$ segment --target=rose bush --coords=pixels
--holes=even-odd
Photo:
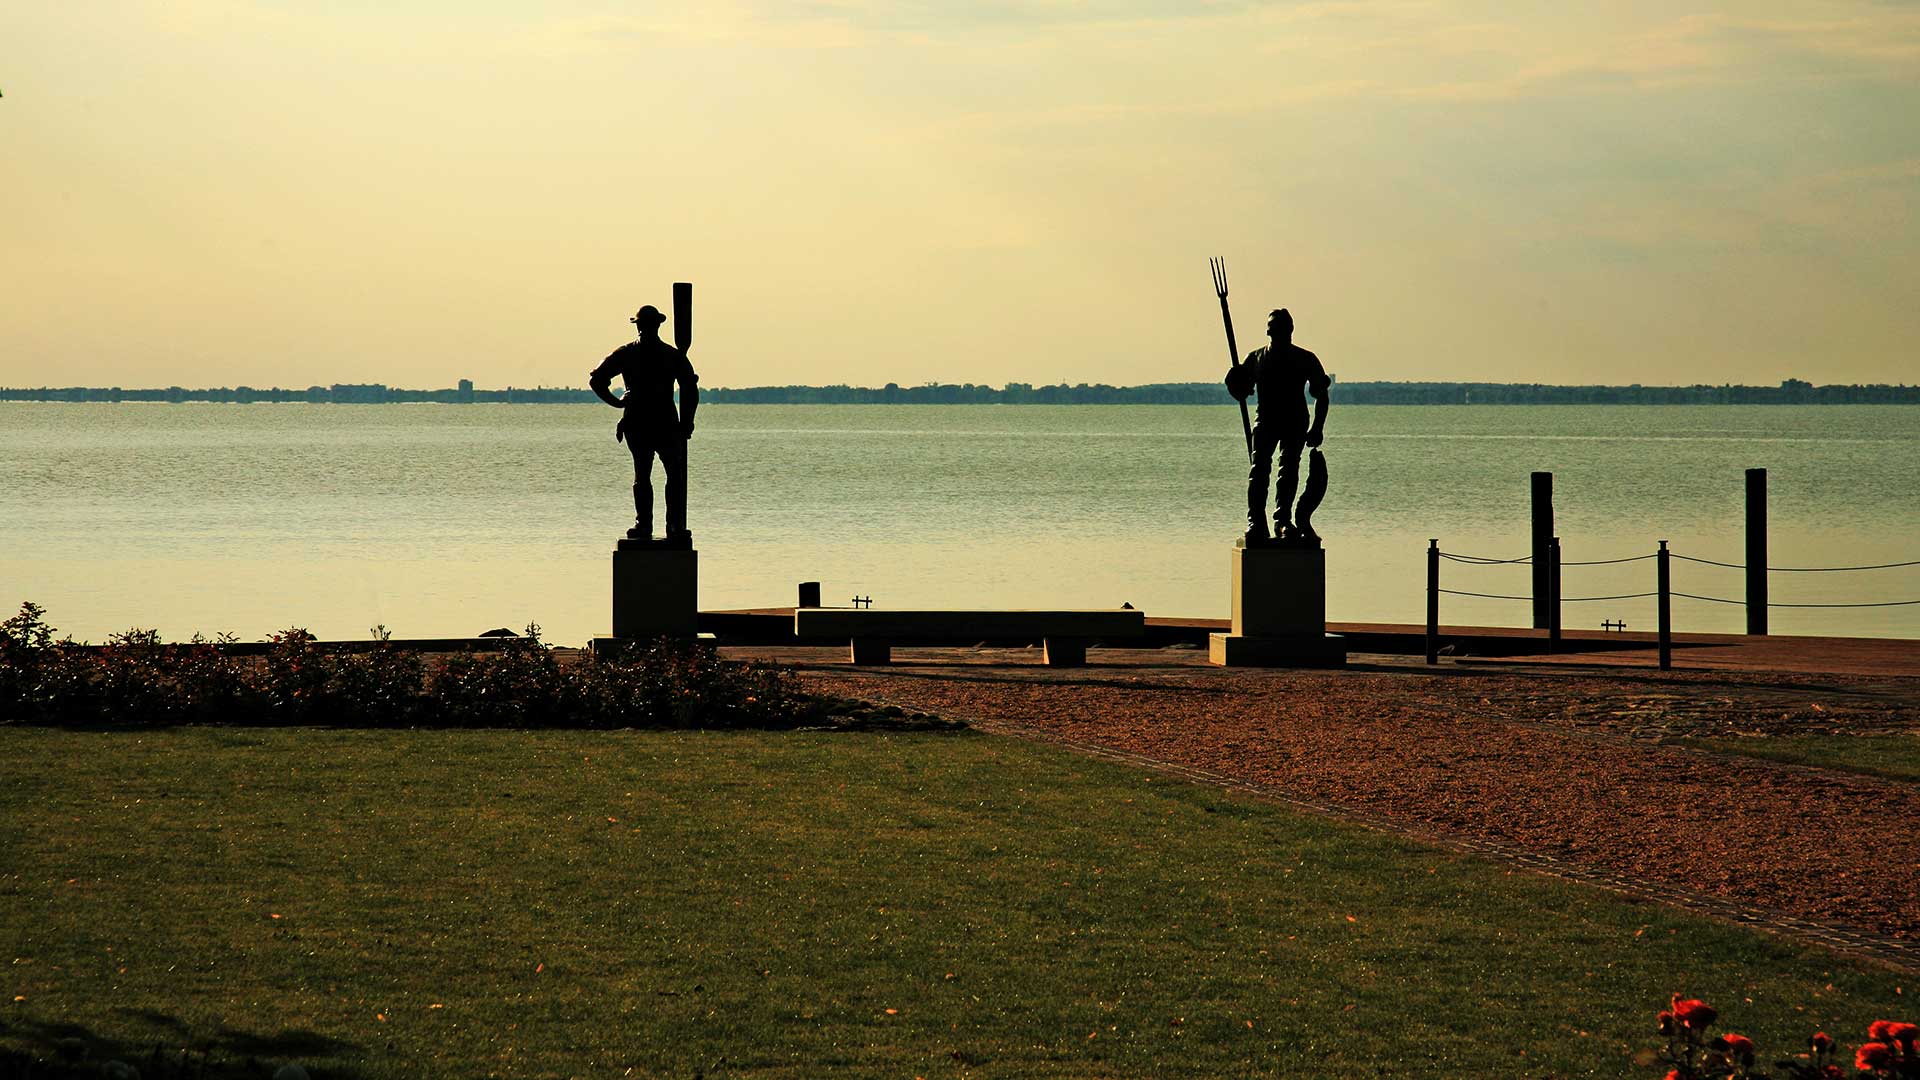
[[[1668,1009],[1658,1012],[1656,1029],[1666,1042],[1653,1059],[1668,1069],[1665,1080],[1770,1080],[1774,1074],[1756,1070],[1757,1047],[1749,1037],[1734,1033],[1708,1038],[1706,1031],[1718,1018],[1717,1011],[1699,999],[1684,999],[1675,994]],[[1868,1026],[1867,1039],[1855,1051],[1852,1076],[1920,1080],[1920,1025],[1881,1019]],[[1808,1041],[1809,1053],[1801,1058],[1776,1060],[1777,1075],[1788,1080],[1845,1080],[1850,1074],[1840,1065],[1844,1053],[1834,1039],[1825,1032],[1816,1032]]]

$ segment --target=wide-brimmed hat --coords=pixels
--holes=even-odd
[[[658,309],[651,305],[644,305],[630,321],[636,325],[657,327],[666,321],[666,316]]]

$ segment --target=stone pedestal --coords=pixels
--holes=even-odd
[[[1286,544],[1246,546],[1243,539],[1231,552],[1231,633],[1210,635],[1209,654],[1212,663],[1224,666],[1291,666],[1336,667],[1345,665],[1345,639],[1325,632],[1325,551],[1322,547]]]
[[[676,545],[658,541],[622,540],[613,555],[612,576],[612,636],[617,639],[651,639],[661,637],[692,639],[697,635],[697,552],[689,545]]]

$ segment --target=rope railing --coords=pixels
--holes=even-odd
[[[1863,608],[1920,605],[1920,599],[1895,601],[1848,603],[1789,603],[1769,602],[1766,606],[1770,608]],[[1745,606],[1748,601],[1699,595],[1675,591],[1670,591],[1669,595],[1688,599],[1733,605]]]
[[[1587,602],[1644,598],[1658,595],[1657,592],[1650,591],[1641,593],[1583,597],[1558,597],[1559,601],[1564,603]],[[1440,589],[1439,592],[1447,594],[1487,598],[1531,601],[1534,597],[1503,594],[1491,594],[1445,589]]]
[[[1819,567],[1790,567],[1768,566],[1768,572],[1839,572],[1862,571],[1920,566],[1920,560],[1855,566]],[[1449,561],[1478,565],[1531,564],[1533,556],[1510,559],[1504,559],[1442,551],[1440,557]],[[1657,558],[1657,552],[1642,555],[1598,560],[1562,561],[1561,566],[1585,566],[1629,563]],[[1676,559],[1720,567],[1745,570],[1747,565],[1690,556],[1670,551],[1669,556]]]
[[[1861,571],[1920,566],[1920,560],[1859,566],[1835,567],[1789,567],[1767,566],[1768,572],[1840,572]],[[1744,564],[1737,564],[1683,555],[1678,553],[1670,553],[1671,557],[1686,561],[1734,569],[1745,570],[1749,568]]]
[[[1437,663],[1438,599],[1440,595],[1545,603],[1548,652],[1553,652],[1561,638],[1559,612],[1560,604],[1630,600],[1657,598],[1660,668],[1670,668],[1671,627],[1669,604],[1671,597],[1749,608],[1749,633],[1766,633],[1763,618],[1758,630],[1752,629],[1755,612],[1770,609],[1857,609],[1920,606],[1920,599],[1861,602],[1771,602],[1749,576],[1749,598],[1744,600],[1681,592],[1670,588],[1669,559],[1759,573],[1748,566],[1672,552],[1662,540],[1658,551],[1642,555],[1590,560],[1562,561],[1557,536],[1546,547],[1548,563],[1535,567],[1535,588],[1545,587],[1545,596],[1490,593],[1439,587],[1439,568],[1442,560],[1468,566],[1504,566],[1535,565],[1535,555],[1512,559],[1442,551],[1436,538],[1428,548],[1427,662]],[[1617,565],[1658,560],[1658,588],[1654,591],[1610,595],[1569,597],[1560,595],[1560,573],[1563,567]],[[1839,567],[1765,567],[1766,572],[1857,572],[1920,566],[1920,559],[1890,563]]]
[[[1466,555],[1442,551],[1440,557],[1447,560],[1472,565],[1503,565],[1508,564],[1521,565],[1530,564],[1534,561],[1532,556],[1513,559],[1498,559],[1480,556]],[[1560,565],[1569,566],[1607,565],[1643,561],[1655,558],[1655,554],[1651,554],[1611,559],[1577,561],[1562,561]]]
[[[1439,557],[1452,561],[1473,564],[1489,565],[1504,564],[1529,564],[1533,561],[1531,556],[1514,559],[1499,559],[1487,557],[1451,553],[1442,551]]]

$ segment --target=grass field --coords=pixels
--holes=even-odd
[[[1726,739],[1689,739],[1682,742],[1761,758],[1909,781],[1920,781],[1920,734],[1896,733],[1880,735],[1803,735]]]
[[[29,1047],[71,1033],[136,1047],[193,1045],[305,1062],[317,1076],[1008,1077],[1660,1075],[1629,1065],[1670,991],[1706,998],[1770,1055],[1821,1027],[1853,1043],[1868,1020],[1913,1013],[1902,975],[1767,937],[1028,743],[992,736],[198,729],[116,733],[0,728],[0,1043]]]

